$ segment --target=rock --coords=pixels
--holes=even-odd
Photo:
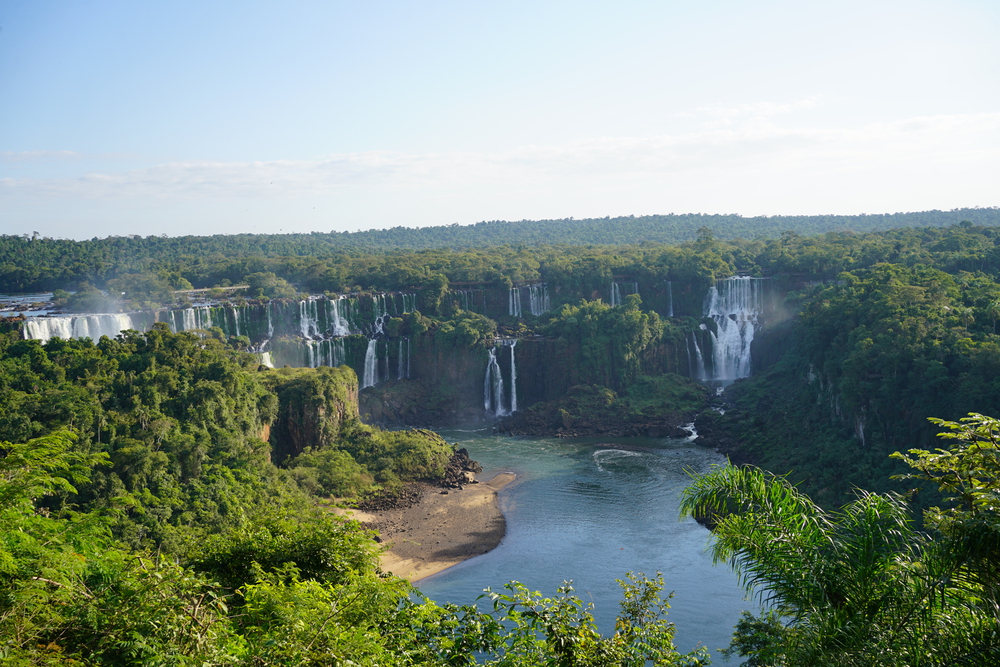
[[[441,481],[440,486],[447,488],[460,488],[464,484],[469,484],[476,483],[475,476],[476,473],[482,472],[482,466],[470,458],[466,449],[463,448],[456,451],[452,456],[447,465],[444,477]]]

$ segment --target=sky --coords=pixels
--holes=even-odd
[[[880,213],[1000,205],[1000,3],[995,0],[680,1],[464,2],[221,1],[1,0],[0,5],[0,233],[82,239],[104,236],[318,232],[508,220],[703,212],[751,215]]]

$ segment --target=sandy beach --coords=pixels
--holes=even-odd
[[[382,569],[415,583],[422,579],[475,556],[483,554],[497,547],[505,536],[506,524],[499,507],[497,492],[515,479],[514,473],[500,473],[488,481],[467,485],[462,489],[443,489],[428,485],[422,488],[420,501],[409,508],[372,512],[345,510],[340,513],[358,520],[378,531],[387,549],[381,556]]]

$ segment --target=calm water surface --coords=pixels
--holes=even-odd
[[[499,590],[508,580],[517,580],[549,597],[564,580],[572,580],[577,594],[586,601],[593,601],[599,628],[606,634],[612,632],[621,592],[615,581],[627,572],[663,573],[667,589],[675,592],[668,618],[677,625],[676,645],[685,652],[701,644],[712,650],[714,663],[723,663],[716,650],[727,645],[741,609],[754,609],[757,605],[746,600],[735,576],[727,565],[713,566],[706,548],[710,533],[691,519],[679,520],[679,493],[689,482],[688,470],[703,471],[724,458],[689,442],[664,439],[536,439],[488,435],[488,431],[440,431],[447,441],[460,443],[484,468],[484,480],[501,471],[515,471],[518,479],[500,493],[500,503],[507,520],[507,535],[498,549],[419,582],[418,588],[435,601],[471,604],[487,585]]]

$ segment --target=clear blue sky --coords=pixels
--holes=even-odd
[[[888,212],[1000,204],[1000,1],[813,1],[503,2],[134,2],[91,0],[3,0],[0,11],[0,233],[79,238],[108,235],[324,231],[524,219],[686,212],[782,214]]]

